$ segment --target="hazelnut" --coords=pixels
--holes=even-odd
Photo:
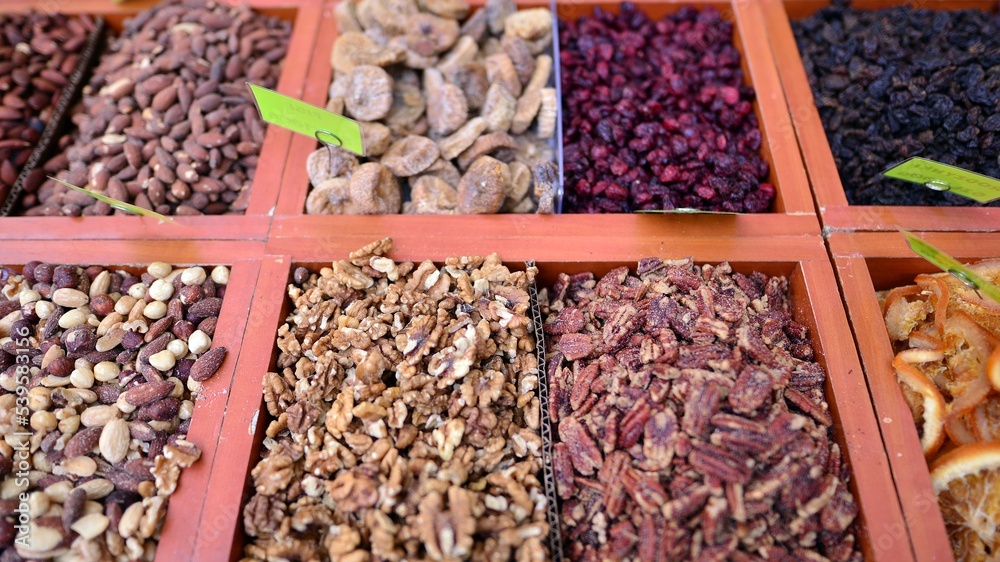
[[[230,271],[228,267],[224,266],[218,266],[212,269],[211,276],[212,281],[218,285],[227,285],[229,280],[230,275]]]
[[[205,271],[202,267],[191,267],[184,270],[181,275],[181,282],[185,285],[199,285],[207,280],[207,275]]]
[[[157,279],[162,279],[166,277],[174,270],[170,264],[163,262],[152,262],[147,268],[147,273]]]

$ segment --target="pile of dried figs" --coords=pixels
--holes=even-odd
[[[322,147],[308,158],[308,171],[312,188],[305,206],[308,214],[387,214],[391,213],[458,214],[553,212],[557,171],[549,141],[556,129],[558,102],[555,88],[549,86],[552,64],[553,16],[547,8],[518,10],[513,0],[491,0],[473,14],[466,0],[364,0],[340,2],[336,8],[340,32],[330,56],[334,72],[327,109],[361,121],[366,156],[360,159],[343,149]]]

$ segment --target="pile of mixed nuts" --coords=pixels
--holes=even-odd
[[[363,0],[339,2],[336,11],[340,32],[330,56],[334,74],[327,109],[361,121],[366,157],[360,160],[344,149],[322,147],[308,158],[308,173],[313,188],[305,204],[307,214],[385,214],[402,212],[419,214],[552,213],[557,170],[548,140],[555,134],[558,104],[555,88],[549,86],[552,64],[553,18],[548,8],[518,10],[513,0],[491,0],[470,16],[471,9],[466,0]]]
[[[66,554],[75,560],[152,560],[169,497],[177,488],[180,471],[198,460],[201,450],[186,439],[200,385],[218,371],[226,355],[225,347],[211,347],[230,271],[222,265],[207,272],[203,267],[174,268],[163,262],[152,263],[141,275],[97,266],[58,265],[34,261],[20,270],[0,267],[0,434],[0,560],[42,559]]]
[[[247,560],[283,559],[359,561],[376,560],[550,560],[546,543],[548,502],[542,480],[541,406],[536,393],[539,380],[529,289],[536,270],[510,271],[497,256],[449,258],[444,264],[397,262],[385,256],[392,242],[385,238],[315,273],[299,267],[287,292],[295,306],[278,332],[278,371],[266,374],[264,394],[270,421],[261,459],[252,471],[255,492],[244,510],[244,528],[250,540],[243,551]]]

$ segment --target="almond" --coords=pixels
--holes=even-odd
[[[91,451],[98,445],[102,431],[102,427],[88,427],[81,430],[68,440],[63,450],[64,457],[69,458],[88,454]]]
[[[166,397],[173,391],[175,386],[173,382],[169,381],[156,381],[138,385],[125,392],[122,396],[127,403],[136,406],[141,406],[155,402]]]
[[[226,348],[221,346],[212,349],[200,356],[191,367],[189,378],[201,383],[213,376],[220,368],[225,358],[227,352]]]
[[[109,463],[114,464],[123,460],[128,453],[130,440],[130,432],[128,422],[119,418],[112,420],[107,424],[104,427],[99,440],[99,449],[102,455]]]
[[[89,296],[85,293],[76,289],[68,288],[62,288],[54,291],[51,298],[52,302],[60,306],[71,308],[76,308],[88,304],[89,300]]]

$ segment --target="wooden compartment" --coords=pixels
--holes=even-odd
[[[536,239],[534,245],[523,239],[453,238],[449,241],[424,238],[417,232],[396,235],[390,257],[399,260],[442,260],[451,255],[499,253],[508,264],[535,257],[538,261],[540,288],[553,281],[559,272],[593,271],[599,274],[619,265],[634,266],[639,258],[651,255],[676,258],[692,255],[701,263],[716,263],[731,258],[734,269],[743,272],[758,271],[788,276],[797,320],[810,328],[817,358],[829,374],[826,392],[836,423],[836,437],[853,469],[852,487],[860,507],[860,541],[867,560],[913,560],[913,556],[906,531],[885,551],[876,547],[883,529],[905,529],[903,518],[851,336],[837,296],[836,282],[823,246],[814,237],[774,241],[770,246],[739,241],[732,245],[708,240],[667,239],[663,244],[635,239],[619,247],[606,243],[582,250],[571,251],[582,244],[572,237]],[[242,384],[233,388],[219,443],[229,454],[216,456],[198,534],[193,540],[196,560],[238,560],[244,545],[242,506],[249,494],[250,471],[257,461],[268,415],[263,406],[261,379],[276,361],[275,331],[290,310],[285,291],[292,272],[297,266],[319,267],[335,259],[345,259],[348,253],[377,237],[350,236],[319,245],[289,244],[283,254],[265,256],[248,323],[245,351],[240,355],[238,368],[242,373]]]
[[[835,233],[830,238],[830,247],[863,365],[907,525],[918,560],[953,560],[951,549],[911,413],[902,396],[891,364],[894,354],[875,292],[912,283],[918,273],[940,273],[937,268],[911,251],[901,235],[894,233]],[[964,263],[975,262],[985,258],[997,257],[1000,235],[994,234],[916,233],[922,238]],[[888,534],[896,535],[896,529],[885,529]]]
[[[286,158],[293,133],[277,126],[269,126],[261,151],[259,162],[252,184],[249,206],[244,215],[231,215],[188,217],[173,217],[177,225],[161,224],[150,218],[129,216],[81,217],[0,217],[0,230],[6,239],[45,240],[72,239],[197,239],[220,240],[262,240],[266,238],[277,197]],[[281,93],[295,97],[301,96],[306,79],[306,70],[316,36],[321,8],[319,0],[248,0],[249,5],[259,12],[294,22],[289,46],[277,89]],[[143,0],[125,3],[115,3],[108,0],[77,0],[73,2],[57,2],[57,10],[70,14],[89,14],[105,16],[110,33],[119,33],[126,18],[159,4],[156,0]],[[1,9],[6,12],[20,12],[47,7],[32,0],[10,0]],[[235,5],[238,0],[220,0]]]
[[[211,469],[218,450],[219,437],[231,390],[236,380],[236,365],[241,354],[248,310],[258,282],[262,244],[254,242],[198,242],[176,241],[166,253],[161,242],[102,242],[98,245],[87,242],[71,242],[5,241],[0,248],[0,264],[22,266],[29,261],[41,259],[51,263],[113,266],[139,273],[152,261],[165,261],[174,265],[226,265],[231,267],[231,275],[213,341],[213,346],[225,346],[228,350],[227,357],[216,375],[204,383],[197,399],[188,438],[203,451],[200,460],[182,472],[177,490],[171,497],[156,557],[161,562],[188,560],[193,556],[193,538],[198,532]]]
[[[875,231],[894,230],[898,227],[912,230],[935,231],[995,231],[1000,229],[1000,208],[974,207],[849,205],[814,99],[789,21],[802,19],[831,4],[830,0],[762,0],[760,5],[766,20],[766,36],[769,41],[791,117],[823,226],[835,230],[856,230]],[[921,0],[914,2],[903,0],[856,0],[852,5],[861,9],[877,9],[903,5],[909,5],[916,8],[941,10],[974,9],[997,12],[997,3],[989,0]],[[926,189],[914,183],[912,189]]]
[[[660,0],[639,2],[639,7],[653,17],[659,17],[688,5],[717,8],[727,20],[734,22],[734,43],[742,55],[741,62],[747,82],[756,88],[757,96],[753,106],[763,134],[762,155],[771,167],[769,180],[776,188],[775,202],[770,213],[735,215],[572,215],[552,216],[530,215],[500,215],[477,218],[476,232],[487,237],[513,231],[533,232],[539,235],[576,234],[584,237],[605,229],[651,232],[661,234],[703,233],[712,236],[724,235],[749,236],[816,234],[819,226],[804,170],[776,68],[767,47],[762,14],[754,3],[735,0]],[[275,212],[273,238],[293,237],[307,231],[352,232],[376,222],[386,228],[410,231],[421,229],[429,235],[445,234],[464,227],[461,216],[439,216],[430,224],[425,218],[411,215],[388,215],[376,217],[303,215],[306,197],[310,187],[305,168],[306,157],[318,147],[316,140],[298,134],[292,142]],[[303,100],[318,106],[325,105],[332,73],[329,56],[337,31],[330,2],[323,9],[323,18],[311,61]],[[616,11],[616,3],[587,0],[583,2],[556,3],[556,16],[566,19],[592,13],[596,6]],[[548,6],[545,0],[528,0],[517,3],[523,7]],[[472,5],[482,5],[483,0],[473,0]]]

